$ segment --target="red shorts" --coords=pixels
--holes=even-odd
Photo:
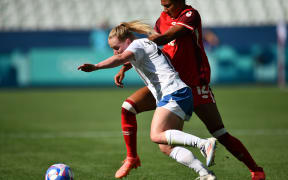
[[[204,104],[216,103],[215,99],[214,98],[214,94],[213,94],[211,89],[209,85],[203,85],[201,86],[194,86],[191,88],[192,90],[194,106],[195,107],[199,105]]]

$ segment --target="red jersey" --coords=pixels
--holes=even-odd
[[[169,16],[168,14],[163,11],[160,16],[156,23],[154,28],[157,32],[161,34],[165,33],[168,29],[174,25],[180,25],[185,27],[191,31],[177,38],[164,46],[162,50],[171,60],[171,62],[175,68],[178,72],[180,77],[188,86],[192,87],[201,85],[205,85],[209,84],[210,80],[210,68],[209,64],[208,59],[204,50],[202,38],[202,30],[201,19],[200,15],[197,10],[190,6],[186,6],[184,10],[180,13],[178,17],[174,19]]]

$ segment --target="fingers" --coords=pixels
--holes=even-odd
[[[125,76],[120,76],[119,81],[119,86],[117,86],[123,88],[124,86],[122,82],[122,81],[124,77]]]
[[[122,84],[117,84],[116,83],[117,87],[122,88],[125,86],[121,83]]]
[[[117,86],[118,87],[123,88],[124,86],[122,82],[118,82],[120,83],[116,84]]]
[[[80,70],[84,71],[84,70],[87,65],[88,64],[84,64],[80,66],[76,69]]]
[[[118,74],[116,76],[115,74],[114,81],[117,87],[123,88],[124,86],[122,82],[123,78],[123,76],[122,76]]]
[[[116,75],[114,78],[114,82],[118,87],[119,83],[119,79],[118,81],[119,77]]]
[[[94,71],[93,67],[95,66],[91,64],[84,64],[80,66],[76,69],[86,72],[89,72]]]
[[[117,81],[115,78],[115,83],[117,87],[123,88],[124,87],[122,82],[117,79]]]

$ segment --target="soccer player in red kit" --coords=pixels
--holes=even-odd
[[[157,21],[155,27],[156,32],[160,34],[164,34],[172,27],[176,26],[180,29],[175,32],[183,34],[173,40],[169,42],[168,41],[172,38],[159,35],[150,36],[150,39],[154,41],[159,45],[164,45],[163,49],[163,51],[171,60],[172,64],[179,73],[182,80],[192,88],[195,101],[194,106],[196,106],[200,104],[215,103],[212,92],[209,90],[210,74],[210,68],[209,64],[208,59],[204,50],[202,39],[202,32],[201,21],[199,13],[194,9],[190,6],[186,6],[179,14],[176,18],[172,18],[168,12],[164,11],[162,12],[160,17]],[[165,46],[164,43],[168,42]],[[171,6],[170,4],[167,5]]]
[[[239,140],[228,133],[224,126],[211,89],[209,85],[210,81],[210,66],[203,46],[202,35],[201,18],[197,10],[191,7],[186,5],[185,0],[161,0],[161,5],[165,8],[156,23],[155,30],[160,34],[153,34],[148,38],[160,46],[164,44],[163,51],[170,59],[173,65],[178,72],[180,77],[192,90],[194,101],[194,111],[201,120],[206,126],[210,133],[232,154],[240,161],[241,161],[250,169],[252,180],[265,180],[265,174],[262,168],[258,166],[246,148]],[[138,113],[155,109],[155,103],[151,94],[148,89],[144,87],[134,93],[123,103],[122,110],[122,128],[127,150],[127,157],[122,166],[116,173],[115,177],[120,178],[126,176],[132,168],[136,168],[141,165],[137,152],[136,145],[137,147],[136,136],[137,131],[136,114]],[[114,79],[116,84],[121,87],[123,86],[122,81],[124,77],[124,73],[130,68],[128,64],[123,66]],[[171,156],[172,147],[162,147],[162,151],[167,155]]]

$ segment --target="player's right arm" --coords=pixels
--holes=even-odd
[[[182,15],[178,21],[177,20],[176,24],[171,27],[165,32],[160,32],[160,28],[161,24],[160,17],[157,21],[155,25],[154,30],[159,34],[153,34],[148,37],[148,39],[154,42],[159,46],[165,45],[174,40],[182,36],[186,36],[189,33],[193,32],[197,26],[201,21],[201,19],[199,13],[196,11],[190,11],[183,15]]]
[[[128,62],[132,59],[134,58],[134,53],[130,51],[124,51],[123,53],[114,55],[96,64],[84,64],[78,67],[78,71],[79,70],[86,72],[90,72],[98,70],[103,69],[113,68],[124,64]]]
[[[148,39],[154,42],[159,46],[161,46],[167,44],[173,40],[179,37],[184,35],[190,31],[185,27],[180,25],[175,25],[172,27],[163,34],[154,34],[148,37]]]
[[[125,63],[121,68],[118,73],[114,76],[114,81],[117,86],[121,88],[125,87],[124,86],[122,82],[125,76],[125,72],[132,68],[132,67],[131,63],[127,62],[129,63]]]

